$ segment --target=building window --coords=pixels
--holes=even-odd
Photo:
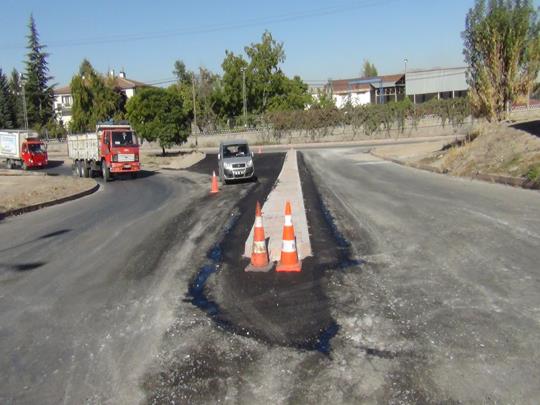
[[[71,96],[62,96],[62,104],[67,107],[70,107],[71,105]]]

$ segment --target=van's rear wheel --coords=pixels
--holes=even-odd
[[[103,161],[102,164],[102,175],[105,182],[109,182],[111,178],[111,176],[109,168],[107,166],[105,161]]]

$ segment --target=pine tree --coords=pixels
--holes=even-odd
[[[28,43],[27,48],[29,51],[27,55],[26,68],[26,76],[25,89],[27,105],[27,112],[29,125],[33,127],[43,127],[54,117],[53,104],[53,89],[47,84],[52,78],[48,73],[49,71],[47,59],[49,54],[44,51],[45,46],[40,43],[35,21],[31,14],[28,27],[30,32],[28,36]]]
[[[9,89],[11,98],[11,102],[13,107],[13,115],[12,119],[14,128],[24,128],[25,123],[24,116],[24,109],[22,95],[22,85],[20,79],[20,75],[18,71],[14,68],[11,73],[9,81]]]
[[[11,97],[9,92],[9,88],[7,78],[0,67],[0,128],[13,128],[14,124],[12,120],[13,118],[13,109]]]

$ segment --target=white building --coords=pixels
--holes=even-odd
[[[371,86],[368,84],[351,84],[347,78],[343,80],[333,80],[331,83],[333,100],[337,108],[342,108],[349,103],[354,106],[369,104],[371,101]]]
[[[73,98],[71,94],[71,90],[69,85],[54,89],[54,108],[57,118],[66,128],[71,120],[71,111],[73,103]],[[150,86],[146,84],[132,79],[127,79],[125,72],[120,72],[117,76],[113,70],[109,73],[109,77],[114,77],[114,88],[124,93],[127,99],[131,98],[136,93],[137,89]]]

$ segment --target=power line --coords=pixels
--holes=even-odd
[[[168,31],[140,34],[135,33],[131,34],[114,35],[81,39],[52,42],[47,45],[48,48],[73,47],[89,45],[139,41],[145,40],[179,36],[186,36],[239,29],[250,27],[269,24],[290,22],[317,17],[348,12],[364,8],[388,4],[400,0],[364,0],[358,3],[358,1],[344,5],[320,8],[307,11],[283,14],[265,18],[257,18],[245,20],[234,23],[211,25],[196,27],[186,30]],[[0,50],[8,50],[25,48],[24,46],[18,45],[6,45],[0,47]]]

